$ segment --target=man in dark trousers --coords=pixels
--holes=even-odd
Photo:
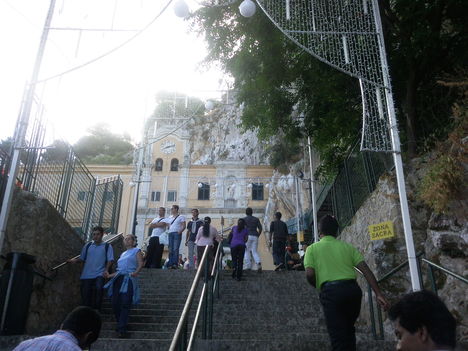
[[[396,349],[400,351],[431,351],[454,350],[456,346],[456,320],[439,297],[431,292],[425,290],[406,294],[401,300],[391,307],[388,313],[389,318],[394,322],[395,332],[398,341]]]
[[[320,301],[323,307],[327,328],[331,340],[332,350],[337,351],[356,351],[356,341],[354,324],[360,312],[362,292],[356,281],[355,266],[361,271],[376,295],[378,303],[386,310],[389,304],[381,291],[374,275],[365,262],[362,255],[351,245],[336,238],[339,226],[335,218],[327,214],[319,221],[319,233],[320,241],[309,246],[305,255],[304,263],[307,280],[310,284],[320,291]]]
[[[196,252],[196,246],[195,241],[199,228],[203,225],[203,221],[199,217],[199,213],[198,209],[192,209],[192,218],[189,222],[187,226],[186,239],[185,245],[187,246],[188,250],[188,263],[189,261],[188,269],[195,269],[195,261],[194,256]]]
[[[84,246],[79,257],[68,261],[71,263],[84,262],[84,267],[80,278],[81,282],[81,289],[82,305],[91,307],[100,311],[102,301],[104,281],[114,260],[113,249],[109,243],[104,243],[102,239],[104,234],[103,227],[97,226],[92,229],[93,241]]]
[[[288,231],[286,223],[280,220],[282,216],[281,212],[275,212],[275,220],[271,222],[270,227],[270,247],[272,244],[272,252],[274,264],[276,266],[275,271],[285,268],[285,250]]]
[[[165,213],[166,211],[164,207],[159,207],[158,212],[158,217],[154,218],[149,227],[151,229],[152,229],[147,250],[145,268],[161,268],[162,266],[161,261],[164,248],[164,244],[160,242],[159,238],[165,231],[165,227],[161,226],[157,228],[156,223],[164,223]]]

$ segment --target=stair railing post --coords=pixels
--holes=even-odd
[[[371,327],[373,336],[376,341],[377,339],[377,334],[375,322],[374,310],[372,294],[372,289],[369,283],[368,286],[369,306],[369,310],[371,322]]]
[[[204,297],[203,298],[203,320],[202,335],[202,339],[207,339],[207,330],[208,310],[208,297],[209,291],[205,290],[209,290],[209,284],[208,286],[209,278],[209,269],[208,252],[206,252],[205,257],[204,277],[205,293]],[[205,246],[205,251],[209,250],[209,246]]]
[[[432,266],[430,265],[428,265],[429,273],[429,278],[431,286],[432,291],[437,295],[437,288],[435,280],[434,270]]]

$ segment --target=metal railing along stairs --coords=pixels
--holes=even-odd
[[[202,258],[200,262],[182,313],[169,349],[171,351],[187,351],[192,349],[199,318],[202,313],[202,339],[211,339],[213,328],[213,308],[214,296],[219,297],[220,274],[222,267],[222,254],[223,246],[221,241],[217,247],[211,271],[210,270],[208,259],[208,246],[206,247]],[[190,311],[194,301],[198,285],[203,275],[204,282],[192,328],[189,336],[188,324]]]
[[[468,279],[437,264],[425,258],[423,253],[417,254],[419,268],[423,263],[427,264],[428,270],[427,274],[429,279],[430,287],[433,292],[437,295],[437,288],[435,276],[435,269],[445,274],[453,277],[463,283],[468,284]],[[371,322],[371,328],[373,336],[375,340],[384,340],[384,333],[382,313],[381,307],[377,304],[375,308],[372,293],[372,289],[369,283],[367,284],[369,300],[369,310]],[[377,280],[379,284],[389,279],[409,264],[407,260],[394,268]],[[424,287],[423,275],[420,268],[418,271],[419,275],[419,279],[422,287]],[[363,273],[356,269],[356,270],[361,274]],[[375,314],[377,314],[377,322],[376,319]]]

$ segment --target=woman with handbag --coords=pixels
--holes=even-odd
[[[208,245],[208,261],[210,273],[213,263],[214,241],[222,242],[222,239],[215,227],[211,225],[211,218],[205,216],[203,226],[199,228],[195,241],[195,243],[197,246],[197,258],[198,266],[200,265],[205,249]]]
[[[241,218],[238,221],[238,225],[233,227],[229,235],[228,240],[231,250],[231,256],[232,260],[233,268],[232,278],[240,281],[242,276],[243,268],[243,263],[246,246],[246,243],[248,239],[248,232],[245,220]]]
[[[112,299],[112,305],[117,323],[117,330],[119,338],[128,338],[127,330],[128,316],[131,305],[136,305],[139,301],[139,289],[137,276],[143,267],[143,257],[140,249],[135,247],[136,243],[135,235],[127,234],[124,238],[124,243],[126,250],[121,255],[117,263],[117,269],[115,273],[107,274],[105,278],[113,278],[103,287],[108,289],[108,294]]]

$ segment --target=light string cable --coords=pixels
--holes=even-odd
[[[58,78],[64,75],[72,72],[82,68],[95,62],[115,52],[129,43],[148,29],[155,22],[159,19],[159,18],[166,10],[172,2],[174,0],[168,0],[167,4],[161,10],[150,22],[137,32],[128,39],[123,42],[110,50],[84,63],[77,66],[71,68],[62,72],[43,79],[37,81],[37,83],[43,83],[53,79]]]

